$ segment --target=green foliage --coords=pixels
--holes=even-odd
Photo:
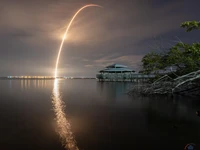
[[[165,63],[169,66],[176,66],[177,68],[177,73],[180,74],[185,74],[200,69],[200,43],[193,43],[192,45],[181,43],[179,43],[172,47],[168,53],[167,63]]]
[[[189,32],[195,29],[196,29],[200,30],[200,20],[199,22],[197,21],[188,21],[183,23],[182,22],[181,27],[186,28],[186,31]]]
[[[176,74],[181,75],[194,71],[199,70],[200,68],[200,44],[199,42],[191,44],[187,44],[180,42],[175,45],[176,46],[171,47],[167,53],[157,53],[153,52],[149,53],[143,57],[142,61],[143,65],[143,73],[147,73],[156,72],[159,70],[163,70],[167,68],[168,67],[175,66],[176,68]],[[187,31],[190,31],[194,29],[200,29],[200,22],[193,21],[191,22],[185,22],[180,26],[187,29]]]
[[[157,54],[153,52],[150,53],[146,55],[142,58],[143,66],[144,70],[143,73],[147,73],[148,74],[153,71],[159,70],[162,66],[161,58],[162,58],[160,54]]]

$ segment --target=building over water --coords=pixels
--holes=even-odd
[[[104,69],[99,71],[99,72],[96,76],[99,80],[100,81],[124,81],[131,78],[131,76],[135,71],[131,69],[126,66],[119,64],[114,64],[109,66],[108,66]]]
[[[104,69],[99,71],[99,72],[96,76],[99,81],[138,81],[136,82],[140,81],[138,80],[143,81],[150,78],[154,78],[156,76],[154,75],[148,75],[140,74],[136,73],[136,71],[127,67],[127,66],[119,64],[114,64],[109,66],[108,66]]]

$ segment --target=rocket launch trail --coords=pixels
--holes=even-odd
[[[58,65],[60,56],[62,49],[65,39],[67,36],[67,34],[74,20],[79,13],[84,9],[90,7],[101,7],[102,9],[102,6],[94,4],[90,4],[86,5],[80,8],[74,15],[68,25],[65,32],[60,45],[59,50],[57,57],[55,69],[55,75],[54,75],[56,79],[57,75]]]

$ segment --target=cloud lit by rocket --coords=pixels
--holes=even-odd
[[[123,64],[131,67],[137,71],[140,66],[140,61],[143,56],[151,50],[149,47],[155,44],[155,39],[159,40],[162,39],[164,46],[173,45],[176,40],[175,36],[177,36],[184,42],[188,43],[200,40],[200,35],[195,32],[187,33],[179,27],[180,23],[187,20],[200,20],[197,16],[198,12],[199,0],[194,0],[192,4],[190,1],[168,1],[162,0],[158,1],[154,0],[148,3],[144,0],[129,0],[117,2],[113,0],[108,1],[106,0],[95,0],[91,2],[96,3],[104,7],[103,11],[95,9],[87,9],[87,11],[80,13],[73,23],[68,34],[66,44],[63,49],[58,68],[59,76],[85,76],[94,77],[97,71],[114,62]],[[91,3],[90,1],[75,0],[71,1],[61,0],[57,1],[51,0],[37,0],[33,1],[29,0],[20,0],[16,1],[12,0],[1,0],[0,11],[0,65],[0,76],[17,75],[42,75],[54,76],[56,58],[63,33],[66,29],[66,23],[69,23],[76,10],[87,3]]]

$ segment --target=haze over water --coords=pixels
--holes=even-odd
[[[67,139],[73,137],[75,142],[80,150],[113,150],[132,149],[183,149],[187,143],[200,143],[200,118],[196,116],[195,112],[200,109],[200,101],[191,97],[148,97],[144,98],[140,97],[130,97],[125,94],[134,83],[122,83],[106,82],[102,83],[95,80],[80,80],[58,80],[56,84],[58,86],[55,90],[55,84],[54,80],[0,80],[0,149],[5,150],[22,149],[35,150],[64,150],[67,144],[63,142],[63,137]],[[60,117],[64,117],[64,121],[58,122],[58,116],[55,110],[55,105],[52,100],[60,100],[58,106],[62,106],[63,113]],[[66,131],[71,134],[64,134],[60,131]],[[66,127],[67,123],[70,128]],[[58,129],[67,129],[68,130],[60,130]]]

